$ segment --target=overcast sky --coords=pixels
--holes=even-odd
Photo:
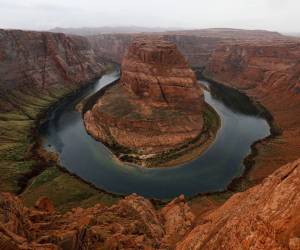
[[[0,0],[0,28],[7,28],[36,29],[48,29],[56,27],[79,27],[90,26],[94,27],[105,26],[127,26],[131,25],[153,27],[199,28],[222,27],[253,29],[262,29],[275,30],[283,32],[300,32],[300,0],[191,0]]]

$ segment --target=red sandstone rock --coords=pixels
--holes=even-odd
[[[65,214],[42,212],[25,208],[18,199],[9,194],[0,194],[0,246],[4,246],[3,250],[10,249],[19,247],[21,249],[96,249],[100,248],[111,249],[157,249],[161,246],[168,248],[179,240],[192,226],[193,216],[190,211],[189,207],[185,204],[184,200],[176,200],[170,203],[161,213],[154,208],[150,201],[136,195],[129,196],[119,202],[118,204],[111,207],[106,207],[99,205],[87,209],[77,208]],[[36,216],[38,212],[41,216]]]
[[[178,51],[175,45],[156,37],[152,38],[138,38],[130,47],[122,63],[122,73],[120,83],[105,92],[90,111],[85,114],[84,118],[86,128],[91,135],[111,146],[119,145],[146,157],[176,148],[194,139],[201,133],[203,125],[202,113],[204,102],[203,94],[196,80],[194,72],[189,68],[186,60]]]
[[[53,203],[46,197],[40,197],[35,204],[35,208],[39,210],[51,213],[54,212],[55,209]]]
[[[186,60],[177,49],[176,45],[158,38],[150,38],[149,37],[136,39],[129,48],[122,62],[122,73],[120,82],[137,96],[145,101],[160,102],[164,102],[169,105],[174,105],[178,108],[182,108],[185,104],[184,109],[200,108],[201,111],[201,103],[202,93],[196,82],[196,77],[193,71],[190,69]]]
[[[191,66],[196,67],[205,67],[207,64],[212,53],[220,44],[229,43],[236,43],[236,41],[247,41],[251,42],[256,41],[274,41],[291,39],[275,32],[249,30],[227,29],[203,29],[201,30],[192,30],[156,33],[151,35],[161,35],[164,39],[176,44],[181,53],[187,58]],[[89,36],[87,37],[97,55],[116,62],[121,63],[123,57],[127,49],[131,43],[139,34],[126,34],[104,34]]]
[[[250,175],[251,179],[258,180],[267,176],[283,164],[290,162],[300,157],[300,115],[300,79],[300,66],[299,62],[300,52],[300,42],[279,42],[265,43],[257,42],[255,43],[241,43],[233,45],[224,45],[215,51],[204,73],[209,77],[220,82],[238,89],[244,92],[263,105],[270,111],[274,119],[275,124],[283,131],[281,135],[273,139],[257,144],[258,155],[255,159],[256,165]]]
[[[195,217],[182,196],[173,200],[159,211],[152,204],[149,200],[134,194],[123,199],[117,204],[110,207],[99,205],[86,209],[80,208],[75,208],[65,214],[44,212],[24,207],[19,199],[7,193],[0,193],[0,243],[1,249],[25,249],[29,250],[44,249],[152,249],[174,249],[176,244],[176,249],[251,249],[255,250],[262,249],[299,249],[300,244],[300,194],[300,159],[282,167],[260,184],[242,193],[235,194],[222,206],[212,212],[203,214],[199,224],[195,226]]]
[[[36,90],[39,92],[47,91],[51,88],[74,86],[78,88],[80,84],[84,84],[100,76],[103,71],[103,64],[95,54],[86,38],[74,36],[68,37],[63,34],[58,34],[46,32],[39,32],[15,30],[4,30],[0,29],[0,73],[1,77],[0,90],[0,110],[3,111],[15,108],[19,104],[10,97],[7,101],[7,97],[10,91],[21,91]]]
[[[256,164],[250,174],[251,179],[258,181],[267,176],[283,164],[290,162],[299,157],[299,114],[299,94],[300,90],[299,75],[300,70],[298,61],[299,55],[299,38],[286,37],[274,32],[234,30],[230,29],[210,29],[202,30],[171,32],[162,34],[164,38],[175,43],[193,67],[206,68],[205,72],[210,77],[214,79],[243,91],[262,104],[271,112],[277,124],[283,132],[281,136],[257,144],[258,154],[255,158]],[[105,53],[107,58],[119,61],[128,45],[130,39],[137,35],[120,34],[116,36],[108,34],[109,40],[105,35],[93,36],[89,38],[96,52],[100,51]]]
[[[181,196],[175,199],[171,202],[161,209],[161,213],[164,220],[164,227],[166,234],[167,234],[163,240],[163,242],[171,243],[175,243],[186,234],[186,232],[190,231],[194,225],[195,217],[190,208],[187,204],[185,200],[183,194]]]
[[[182,242],[178,244],[176,249],[222,249],[226,250],[235,249],[299,249],[300,227],[300,160],[295,162],[285,165],[269,177],[261,184],[254,187],[243,193],[236,194],[232,197],[222,206],[207,216],[203,218],[206,222],[195,227]]]

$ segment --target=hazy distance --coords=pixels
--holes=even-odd
[[[0,0],[0,28],[6,28],[44,30],[51,29],[57,27],[72,27],[76,28],[81,27],[124,26],[135,26],[164,29],[191,29],[212,28],[217,27],[222,28],[263,29],[284,32],[300,32],[300,17],[299,13],[300,7],[300,0],[210,0],[206,1],[194,0],[125,0],[62,0]]]

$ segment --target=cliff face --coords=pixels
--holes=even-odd
[[[204,29],[202,30],[198,30],[176,31],[170,32],[152,33],[152,35],[159,35],[166,40],[176,44],[178,48],[188,61],[190,66],[202,68],[206,66],[211,55],[218,46],[224,44],[231,44],[240,41],[246,41],[250,42],[259,41],[273,41],[290,39],[275,32],[248,30],[222,29]],[[126,50],[130,44],[139,34],[99,34],[101,35],[86,36],[90,42],[92,47],[98,55],[102,56],[107,59],[120,63],[121,62]]]
[[[88,42],[86,38],[74,36],[68,37],[63,34],[14,30],[0,30],[0,151],[0,189],[3,191],[19,192],[26,183],[30,176],[35,175],[44,167],[44,164],[39,164],[35,161],[36,155],[31,156],[30,154],[34,140],[33,130],[36,125],[37,118],[51,106],[61,98],[92,80],[101,76],[104,69],[104,65],[95,54]]]
[[[81,83],[89,81],[99,76],[102,72],[103,66],[97,58],[90,46],[87,39],[80,37],[68,37],[63,34],[59,34],[43,32],[35,32],[15,30],[0,30],[0,73],[1,77],[0,88],[3,97],[5,91],[20,89],[36,88],[40,90],[46,90],[52,87],[63,86],[75,86]],[[6,108],[2,106],[1,104],[1,109]]]
[[[150,38],[143,39],[139,37],[130,47],[122,63],[122,74],[120,83],[107,91],[98,101],[92,109],[85,114],[85,124],[88,131],[96,138],[112,146],[116,144],[142,154],[146,155],[160,153],[173,149],[186,143],[194,139],[201,133],[203,125],[203,118],[202,114],[203,106],[203,94],[196,81],[195,75],[188,65],[185,59],[177,50],[175,45],[160,39]]]
[[[88,36],[87,38],[96,54],[108,60],[111,60],[118,63],[122,63],[121,62],[126,50],[129,46],[136,36],[137,35],[129,34],[100,34],[102,35]]]
[[[45,197],[38,200],[34,208],[28,209],[21,203],[19,199],[7,193],[0,193],[0,243],[1,249],[88,249],[210,249],[279,249],[299,250],[300,246],[300,219],[299,215],[300,203],[300,160],[297,161],[282,167],[260,184],[243,193],[236,194],[232,197],[222,206],[214,211],[206,213],[199,218],[197,225],[194,215],[182,196],[174,200],[159,210],[155,209],[151,202],[134,194],[125,198],[115,205],[108,207],[99,204],[88,209],[76,208],[64,214],[55,211],[51,202]]]
[[[189,64],[195,67],[203,67],[206,65],[209,58],[214,49],[223,41],[228,39],[222,39],[219,37],[208,37],[196,36],[192,34],[174,34],[162,33],[161,36],[166,40],[176,44],[181,53],[187,58]],[[127,49],[131,43],[139,34],[104,34],[100,35],[91,36],[87,37],[96,53],[104,58],[120,63],[121,63]]]
[[[199,109],[201,113],[201,106],[199,101],[202,97],[202,93],[198,86],[195,74],[189,67],[187,62],[177,49],[175,44],[170,43],[160,39],[155,40],[155,38],[148,38],[144,39],[138,39],[131,44],[122,62],[122,73],[120,83],[127,89],[140,99],[146,102],[160,102],[165,104],[174,106],[178,109],[182,108],[186,110],[189,109]]]
[[[265,106],[271,112],[275,123],[283,133],[279,136],[266,142],[263,142],[257,145],[258,153],[254,170],[251,177],[254,179],[258,179],[269,174],[275,169],[281,165],[294,160],[300,156],[300,127],[299,129],[300,120],[299,116],[300,110],[300,66],[299,62],[300,52],[300,43],[296,42],[279,42],[275,43],[245,43],[233,45],[225,45],[219,48],[214,52],[208,65],[204,73],[209,77],[238,89],[244,92]]]
[[[300,249],[300,218],[299,214],[300,204],[300,160],[286,165],[264,180],[262,184],[256,186],[243,193],[238,193],[233,196],[222,206],[215,211],[202,218],[202,223],[194,228],[181,243],[178,244],[176,249],[252,249],[289,249],[293,250]]]

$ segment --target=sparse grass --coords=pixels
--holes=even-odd
[[[220,122],[217,114],[213,109],[213,108],[208,106],[204,111],[204,116],[203,114],[204,120],[204,129],[211,129],[215,131],[215,130],[219,128],[220,124]]]
[[[56,208],[62,211],[66,211],[70,208],[78,206],[85,207],[91,206],[97,203],[108,205],[114,204],[120,198],[98,191],[87,184],[83,182],[77,178],[67,173],[62,172],[56,167],[52,167],[47,169],[42,173],[38,176],[33,179],[30,184],[25,191],[21,196],[27,206],[33,206],[37,199],[42,196],[47,196],[51,200],[52,200]]]
[[[30,178],[32,172],[43,167],[37,162],[31,159],[30,151],[35,139],[32,132],[36,125],[36,121],[40,115],[61,98],[71,93],[76,87],[65,88],[61,86],[54,86],[48,91],[42,91],[31,88],[21,92],[16,90],[6,95],[10,101],[9,105],[5,100],[0,99],[1,105],[15,107],[9,111],[4,111],[0,113],[0,191],[19,193],[22,188],[19,181]],[[21,196],[27,206],[32,206],[40,196],[46,196],[50,198],[58,209],[65,211],[70,208],[80,206],[84,207],[93,205],[99,203],[110,205],[117,201],[120,198],[99,191],[75,177],[67,173],[62,171],[57,166],[50,166],[30,181],[30,185],[25,189]]]
[[[19,178],[21,178],[27,173],[31,171],[32,171],[34,165],[34,161],[5,161],[1,160],[0,163],[0,190],[3,191],[7,192],[18,193],[20,190],[18,183]]]
[[[24,156],[27,150],[28,146],[28,144],[24,143],[2,143],[0,146],[0,157],[1,161],[12,161],[16,162],[25,160],[24,159]]]

